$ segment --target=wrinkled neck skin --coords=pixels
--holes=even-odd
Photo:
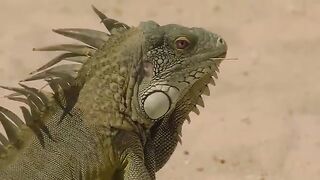
[[[83,87],[80,93],[77,106],[82,109],[86,122],[95,126],[99,125],[106,128],[138,131],[141,132],[141,129],[145,127],[151,126],[149,121],[141,117],[137,104],[136,94],[138,85],[136,84],[141,65],[141,58],[143,53],[144,39],[143,33],[138,29],[132,29],[124,33],[112,36],[105,46],[100,50],[97,51],[96,55],[89,60],[83,67],[79,75],[79,81],[83,83]]]

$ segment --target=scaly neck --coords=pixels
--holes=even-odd
[[[133,109],[132,106],[132,100],[134,96],[133,90],[136,85],[136,79],[141,58],[141,49],[143,41],[142,33],[136,29],[132,29],[122,34],[115,35],[108,40],[107,44],[102,49],[97,51],[95,55],[85,64],[79,74],[79,80],[84,85],[80,93],[77,105],[84,113],[85,119],[91,124],[100,125],[123,129],[129,129],[135,126],[131,122]],[[130,117],[129,121],[125,120]]]

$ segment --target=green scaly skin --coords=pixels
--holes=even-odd
[[[42,51],[67,51],[68,53],[59,56],[40,68],[24,81],[43,79],[47,81],[53,92],[48,93],[23,85],[19,88],[1,87],[16,92],[8,96],[9,99],[26,103],[31,110],[21,107],[26,123],[6,108],[0,107],[0,120],[7,132],[8,140],[1,135],[0,156],[0,179],[6,180],[17,179],[63,179],[150,180],[155,179],[155,173],[166,164],[180,139],[181,127],[191,110],[198,113],[197,104],[203,107],[202,94],[208,95],[208,84],[213,83],[212,76],[216,77],[219,65],[226,55],[227,47],[223,39],[219,36],[200,28],[188,28],[173,24],[161,26],[151,21],[141,23],[138,27],[131,27],[110,18],[93,8],[111,34],[87,29],[59,29],[54,31],[65,36],[79,40],[90,46],[61,45],[35,49]],[[54,66],[62,60],[77,62],[65,65]]]

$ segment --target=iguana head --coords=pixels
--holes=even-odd
[[[212,76],[216,76],[217,67],[226,55],[227,51],[227,46],[225,42],[219,35],[212,33],[200,28],[189,28],[178,25],[172,24],[161,26],[151,21],[143,23],[138,27],[142,29],[145,39],[144,50],[141,67],[137,84],[138,84],[137,93],[140,111],[145,117],[154,121],[172,116],[186,118],[190,111],[194,110],[197,114],[196,104],[203,106],[203,102],[201,96],[203,93],[208,94],[208,88],[207,84],[214,82]]]

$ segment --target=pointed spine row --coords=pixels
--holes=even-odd
[[[79,41],[87,45],[64,44],[51,46],[40,48],[35,48],[34,51],[63,51],[66,52],[56,57],[30,74],[31,76],[21,81],[22,82],[38,80],[45,80],[52,89],[54,98],[63,111],[60,122],[68,115],[72,115],[70,113],[77,101],[81,86],[77,83],[76,79],[78,72],[86,61],[95,54],[96,50],[101,49],[106,43],[110,37],[108,33],[90,29],[72,28],[68,28],[64,29],[54,29],[53,32]],[[20,107],[26,123],[14,113],[6,108],[0,106],[0,121],[6,132],[8,139],[0,132],[0,158],[7,153],[8,146],[12,146],[17,149],[21,148],[23,142],[22,140],[23,132],[30,130],[37,136],[42,146],[45,146],[44,141],[44,135],[48,136],[50,139],[54,140],[44,122],[43,117],[46,112],[49,108],[49,101],[48,96],[36,88],[30,87],[20,83],[20,88],[12,87],[0,86],[1,88],[15,92],[5,97],[11,100],[21,102],[28,106],[29,109],[23,106]],[[93,10],[98,16],[111,34],[121,32],[130,28],[128,25],[107,17],[107,16],[93,6]],[[71,64],[56,65],[63,60],[74,63]]]

